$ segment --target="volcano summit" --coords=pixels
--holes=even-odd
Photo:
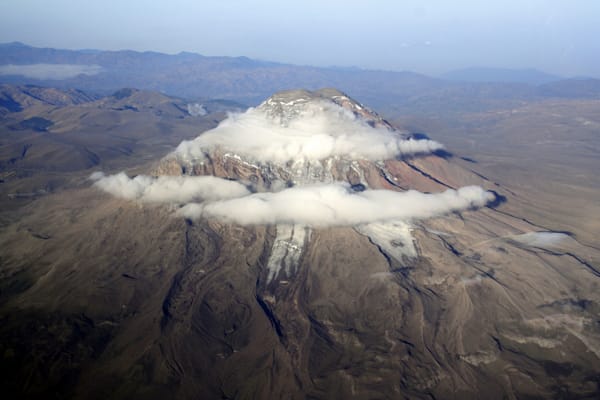
[[[158,167],[156,178],[139,176],[131,180],[123,174],[113,176],[93,175],[98,187],[119,197],[170,203],[187,203],[176,213],[195,220],[205,217],[243,225],[276,225],[277,234],[267,266],[269,282],[282,271],[284,280],[296,269],[309,239],[312,227],[349,226],[366,235],[373,243],[388,249],[387,256],[401,260],[405,256],[415,257],[417,253],[410,232],[410,221],[481,207],[494,200],[494,194],[476,186],[463,187],[456,190],[447,186],[442,193],[422,193],[414,189],[427,188],[427,179],[422,186],[415,184],[426,176],[406,160],[427,155],[443,148],[441,144],[428,139],[416,139],[395,129],[376,114],[337,90],[325,89],[317,92],[293,91],[278,93],[257,107],[240,114],[232,114],[216,128],[201,135],[194,140],[182,142]],[[164,171],[175,172],[177,177],[164,176]],[[404,187],[399,182],[411,180],[411,186]],[[403,169],[408,172],[401,174],[390,172]]]
[[[374,112],[335,89],[278,92],[257,107],[227,116],[217,127],[179,145],[143,175],[93,173],[93,184],[44,198],[2,238],[4,271],[17,271],[8,305],[22,311],[19,317],[6,318],[0,332],[7,342],[36,352],[19,365],[45,358],[52,367],[42,378],[33,375],[22,385],[35,395],[37,379],[49,388],[73,398],[323,398],[461,398],[593,397],[598,391],[600,356],[598,269],[599,250],[579,243],[572,234],[549,231],[503,209],[516,194],[459,163],[438,142],[396,129]],[[32,337],[33,346],[18,341],[21,336]],[[9,334],[18,326],[22,335]],[[28,247],[26,258],[18,249]]]

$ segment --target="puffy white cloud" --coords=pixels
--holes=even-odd
[[[114,175],[106,176],[100,172],[95,172],[89,178],[95,181],[95,186],[117,197],[148,202],[175,203],[187,203],[195,201],[209,201],[244,196],[250,193],[246,187],[241,183],[211,176],[165,176],[155,177],[140,175],[130,179],[124,172]]]
[[[16,65],[10,64],[0,66],[0,75],[16,75],[36,79],[44,79],[61,80],[73,78],[79,75],[95,75],[103,71],[102,67],[98,65],[72,64],[41,64]]]
[[[294,187],[277,192],[257,193],[238,198],[199,204],[189,204],[181,208],[178,213],[188,218],[213,217],[244,225],[257,224],[301,224],[318,227],[324,226],[357,225],[383,221],[421,219],[452,212],[483,206],[494,199],[494,195],[476,186],[468,186],[455,190],[449,189],[442,193],[428,194],[412,190],[401,192],[382,190],[368,190],[361,192],[355,192],[346,184],[337,184]]]
[[[283,163],[298,159],[319,160],[334,156],[344,156],[354,159],[385,160],[401,156],[432,152],[444,148],[440,143],[430,140],[416,140],[403,138],[398,132],[382,127],[373,127],[344,108],[333,103],[325,102],[313,102],[304,106],[293,118],[285,119],[272,115],[259,108],[252,108],[241,114],[231,114],[214,129],[206,132],[191,141],[183,141],[174,152],[185,160],[202,160],[207,152],[216,147],[259,161]]]

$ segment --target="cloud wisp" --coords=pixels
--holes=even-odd
[[[102,67],[98,65],[76,64],[34,64],[20,65],[8,64],[6,65],[0,65],[0,75],[13,75],[42,80],[48,79],[51,80],[63,80],[73,78],[82,75],[96,75],[103,71]]]
[[[541,231],[539,232],[529,232],[508,237],[508,239],[529,247],[544,248],[556,248],[573,240],[569,235],[561,232]]]
[[[285,121],[267,113],[261,108],[252,108],[241,114],[232,114],[217,127],[204,133],[193,140],[182,142],[175,151],[176,155],[187,161],[202,160],[213,148],[220,148],[254,160],[265,162],[284,163],[291,160],[320,160],[335,156],[346,157],[353,159],[384,160],[402,156],[431,153],[444,147],[441,143],[430,140],[416,140],[403,138],[399,133],[383,127],[373,127],[344,108],[333,103],[323,102],[317,102],[306,105],[298,115]]]
[[[95,181],[94,185],[104,191],[121,198],[146,202],[167,203],[186,203],[200,201],[212,201],[246,196],[250,194],[249,190],[241,183],[211,176],[162,176],[156,177],[141,175],[131,178],[122,172],[118,174],[106,176],[101,172],[96,172],[89,177]]]
[[[494,199],[494,195],[477,186],[468,186],[455,190],[449,189],[442,193],[428,194],[412,190],[401,192],[385,190],[368,190],[361,192],[354,192],[349,185],[340,183],[325,185],[303,186],[286,189],[279,192],[257,193],[242,197],[200,204],[187,204],[177,212],[186,218],[197,219],[203,217],[220,219],[244,225],[271,224],[299,224],[316,227],[331,226],[349,226],[400,219],[405,220],[421,219],[484,206]]]

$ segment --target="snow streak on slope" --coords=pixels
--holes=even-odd
[[[299,263],[305,244],[310,238],[310,228],[299,224],[295,225],[281,224],[277,226],[277,236],[273,244],[270,256],[267,265],[267,283],[269,283],[283,271],[286,277],[293,276]]]
[[[407,258],[409,259],[417,257],[417,251],[414,244],[414,240],[412,236],[410,224],[401,220],[397,220],[389,222],[372,223],[361,225],[355,228],[358,232],[370,238],[373,243],[379,247],[382,252],[398,261],[402,262]]]

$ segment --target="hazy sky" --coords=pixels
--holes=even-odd
[[[311,0],[295,1],[273,0],[252,1],[234,0],[195,1],[187,0],[154,1],[150,0],[0,0],[0,42],[21,41],[30,45],[77,49],[85,48],[151,50],[169,53],[187,51],[210,55],[243,55],[253,58],[300,64],[325,66],[332,65],[397,70],[410,70],[432,74],[469,66],[489,66],[519,68],[532,67],[564,75],[600,75],[600,0],[505,0],[496,2],[481,0],[428,1],[396,0]]]

